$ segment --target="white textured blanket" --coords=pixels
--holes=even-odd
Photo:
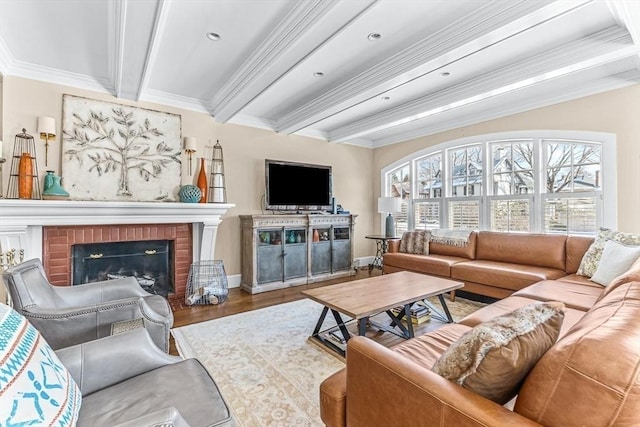
[[[430,237],[431,242],[444,244],[454,246],[462,247],[467,245],[469,241],[469,238],[473,230],[459,230],[439,229],[431,230]]]

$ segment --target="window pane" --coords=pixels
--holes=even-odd
[[[455,197],[482,195],[483,180],[482,149],[481,145],[475,145],[464,148],[449,150],[450,168],[451,195]]]
[[[533,148],[533,144],[529,143],[518,143],[513,145],[513,151],[512,156],[513,166],[513,170],[529,170],[533,169],[533,161],[534,157]]]
[[[478,201],[451,201],[448,205],[448,228],[453,229],[479,229],[480,225],[479,214],[480,210]]]
[[[440,154],[433,155],[423,158],[416,161],[416,168],[418,176],[417,189],[417,198],[426,198],[441,197],[442,187],[442,158]]]
[[[406,165],[388,173],[388,177],[389,187],[387,191],[387,196],[396,197],[400,197],[404,199],[409,198],[410,194],[411,186],[409,169],[409,165]]]
[[[492,200],[491,205],[491,230],[496,231],[513,231],[528,232],[530,228],[530,204],[528,199],[522,200]]]
[[[553,193],[564,192],[572,192],[572,167],[564,167],[562,168],[551,168],[547,169],[547,192]]]
[[[440,228],[440,202],[428,202],[426,203],[416,203],[414,211],[415,223],[415,229],[436,229]]]
[[[546,146],[546,153],[547,163],[546,161],[548,167],[553,167],[570,166],[572,159],[571,148],[571,144],[561,143],[548,143]]]
[[[497,143],[491,144],[493,163],[493,195],[529,194],[534,192],[534,178],[532,166],[533,158],[533,147],[531,143],[519,142],[511,143]]]
[[[595,146],[581,143],[575,143],[573,149],[573,160],[574,164],[578,165],[583,164],[589,164],[600,163],[600,147]]]
[[[402,203],[401,212],[397,212],[392,214],[394,218],[396,230],[396,236],[401,236],[403,232],[408,231],[408,203]]]
[[[545,202],[545,231],[551,233],[588,234],[595,234],[597,230],[596,225],[597,218],[596,209],[597,209],[595,197],[585,197],[582,198],[547,199]]]

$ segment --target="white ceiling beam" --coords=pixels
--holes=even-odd
[[[355,76],[336,86],[331,90],[300,107],[283,115],[278,121],[277,131],[290,134],[309,126],[359,103],[427,73],[426,64],[444,54],[456,50],[457,57],[464,57],[543,23],[558,16],[588,4],[590,0],[571,2],[554,2],[546,5],[525,0],[506,3],[501,1],[491,2],[479,9],[448,26],[443,30],[428,37],[385,60],[377,66]],[[482,37],[492,33],[493,37]],[[483,39],[481,44],[478,39]]]
[[[0,75],[4,76],[8,75],[12,64],[16,61],[13,55],[2,37],[0,37]]]
[[[124,61],[124,43],[126,23],[126,10],[127,0],[113,1],[108,3],[109,36],[108,36],[109,74],[112,80],[112,85],[114,89],[114,94],[117,98],[121,98],[122,90],[122,69]]]
[[[635,50],[630,36],[624,28],[614,26],[585,38],[548,50],[518,62],[433,93],[339,127],[329,132],[329,140],[333,142],[342,142],[423,118],[479,101],[485,98],[496,96],[496,94],[520,89],[525,86],[532,86],[560,76],[614,62],[635,55]]]
[[[214,96],[211,102],[215,119],[219,122],[227,122],[241,110],[291,69],[299,59],[299,57],[284,59],[285,55],[289,54],[294,45],[313,29],[315,24],[328,14],[339,2],[318,0],[297,1],[285,17],[269,35],[245,61],[234,74]]]
[[[150,72],[156,67],[154,67],[160,47],[161,34],[163,34],[165,29],[169,13],[170,6],[170,2],[166,0],[158,0],[158,7],[157,7],[151,39],[144,64],[142,73],[135,100],[140,101],[143,91],[147,88]]]

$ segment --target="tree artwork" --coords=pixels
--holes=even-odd
[[[64,173],[69,169],[77,170],[77,175],[64,174],[66,185],[77,198],[110,200],[172,200],[180,184],[181,154],[179,115],[176,123],[174,115],[65,95],[65,112],[63,134]],[[79,103],[81,108],[70,108],[72,102]],[[87,181],[95,181],[96,185],[86,186]],[[73,182],[70,188],[68,182],[69,177]]]

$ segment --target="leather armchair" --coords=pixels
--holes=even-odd
[[[41,261],[37,259],[31,259],[6,270],[2,276],[14,309],[26,317],[35,328],[39,330],[45,339],[54,350],[109,336],[113,323],[140,319],[153,341],[162,351],[169,352],[169,333],[173,323],[173,315],[166,299],[161,296],[148,293],[141,288],[135,278],[130,277],[75,286],[52,286],[47,279]]]
[[[153,343],[144,328],[88,342],[56,351],[58,357],[80,388],[82,399],[77,426],[117,426],[122,427],[159,426],[233,426],[234,422],[227,405],[214,381],[197,359],[184,359],[163,353]]]

